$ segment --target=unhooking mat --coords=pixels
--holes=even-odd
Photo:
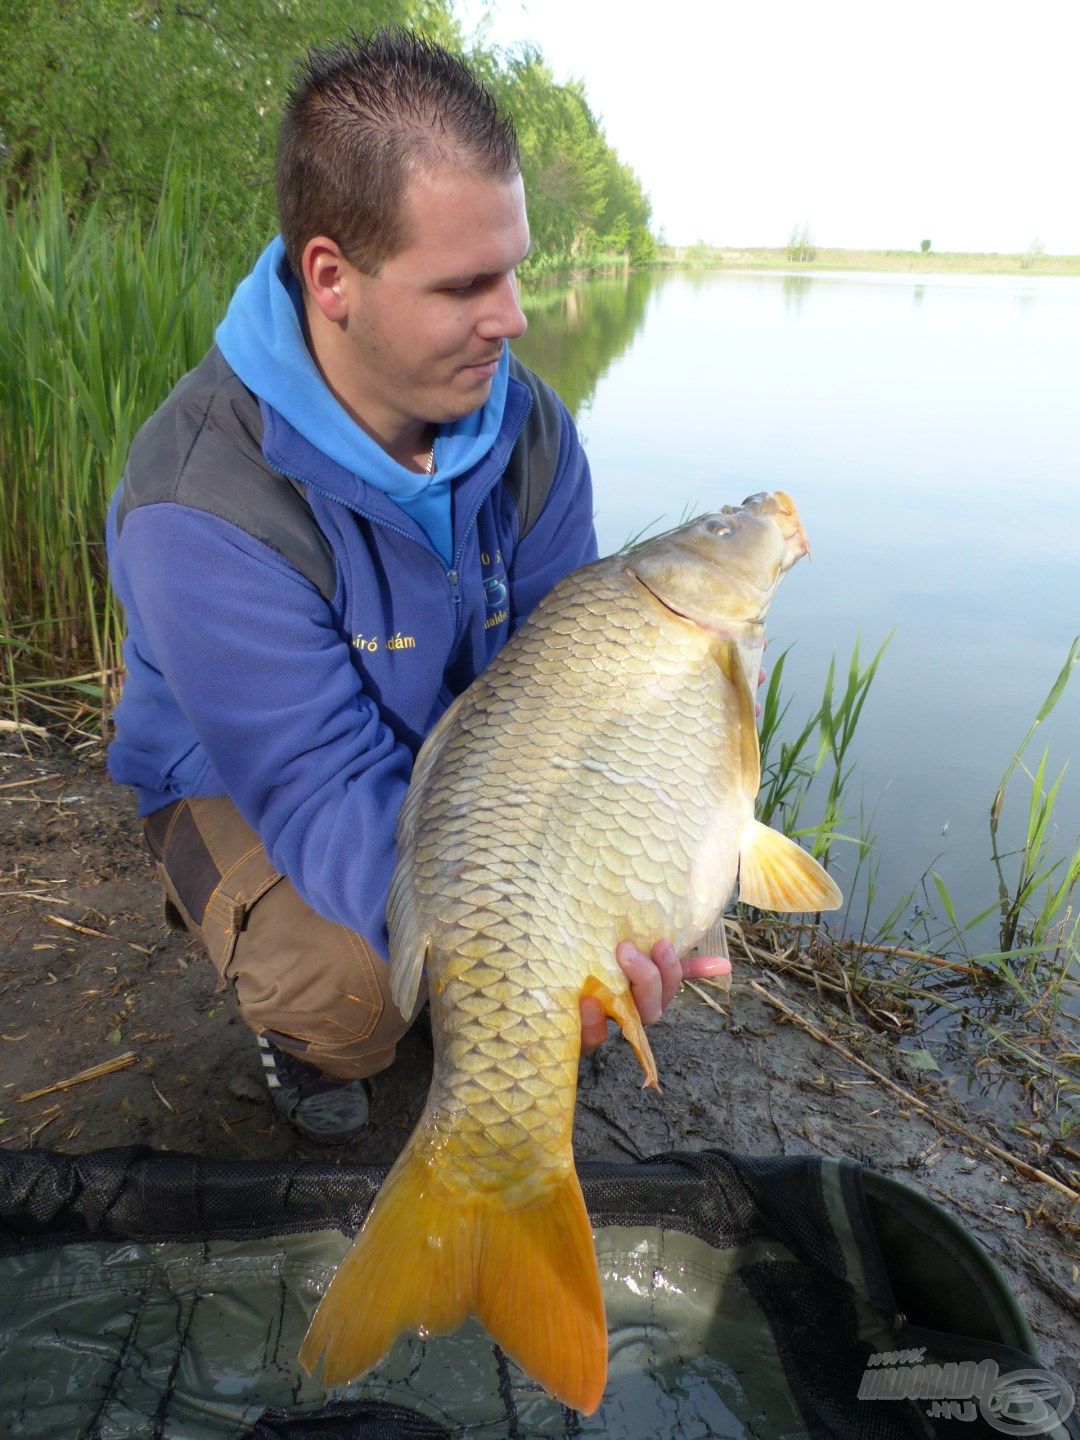
[[[714,1436],[763,1440],[986,1440],[1004,1434],[1080,1440],[1066,1387],[1038,1365],[1032,1336],[1001,1273],[965,1228],[918,1192],[847,1162],[817,1157],[749,1157],[719,1151],[665,1156],[638,1166],[580,1166],[603,1279],[610,1334],[609,1381],[599,1411],[587,1418],[551,1400],[472,1321],[449,1338],[402,1337],[373,1373],[329,1394],[300,1370],[296,1355],[310,1318],[386,1170],[304,1162],[218,1162],[128,1146],[80,1156],[33,1151],[0,1155],[0,1434],[7,1440],[241,1440],[538,1440],[542,1437],[603,1436],[610,1440],[696,1440]]]

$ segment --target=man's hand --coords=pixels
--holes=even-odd
[[[620,942],[616,949],[616,959],[630,983],[632,996],[643,1023],[649,1025],[655,1023],[677,993],[684,979],[716,976],[730,973],[730,962],[722,957],[693,956],[679,961],[670,940],[662,939],[653,945],[649,956],[628,941]],[[607,1019],[598,1000],[588,997],[581,1000],[582,1036],[581,1055],[591,1054],[607,1036]]]

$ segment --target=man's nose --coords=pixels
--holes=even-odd
[[[527,328],[527,320],[520,306],[516,276],[509,274],[501,281],[493,292],[491,305],[477,328],[480,335],[487,340],[509,339],[514,340],[524,334]]]

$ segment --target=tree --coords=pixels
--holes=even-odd
[[[278,121],[292,66],[310,46],[386,24],[409,25],[454,48],[460,41],[448,0],[146,0],[80,0],[74,4],[40,4],[40,0],[5,0],[0,14],[0,173],[9,197],[32,191],[55,150],[68,206],[74,211],[100,192],[108,210],[149,214],[158,198],[169,154],[185,169],[200,161],[217,209],[239,227],[257,218],[264,228],[272,225],[274,154]]]
[[[920,243],[920,248],[922,253],[925,254],[929,252],[931,248],[931,239],[923,239]]]
[[[788,239],[787,252],[788,259],[795,262],[806,262],[813,261],[816,257],[817,252],[811,232],[809,221],[804,221],[801,225],[797,224],[793,226]]]
[[[59,166],[64,204],[72,217],[96,199],[109,220],[133,215],[148,223],[160,197],[168,161],[179,174],[199,170],[206,213],[219,248],[251,254],[275,229],[274,166],[278,124],[293,65],[310,48],[391,23],[415,30],[461,54],[464,46],[450,0],[97,0],[42,5],[39,0],[0,0],[0,183],[10,205],[17,197],[37,194],[53,153]],[[637,177],[610,146],[579,82],[558,85],[537,50],[507,56],[477,47],[465,57],[517,125],[537,262],[584,262],[607,249],[644,256],[650,206]]]

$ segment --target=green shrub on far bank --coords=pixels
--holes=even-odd
[[[224,234],[256,215],[263,230],[272,222],[274,157],[278,116],[293,64],[309,45],[344,37],[350,27],[366,29],[388,24],[413,25],[433,39],[452,45],[458,40],[448,0],[304,0],[303,5],[271,0],[218,0],[206,5],[167,0],[120,5],[114,0],[80,0],[73,5],[41,4],[39,0],[7,0],[0,8],[0,48],[5,58],[0,80],[0,171],[9,196],[34,194],[55,152],[67,206],[73,215],[96,197],[110,215],[152,217],[169,154],[184,168],[205,162],[206,197]]]
[[[787,245],[787,257],[790,261],[798,263],[813,261],[817,256],[817,251],[808,221],[793,227]]]

